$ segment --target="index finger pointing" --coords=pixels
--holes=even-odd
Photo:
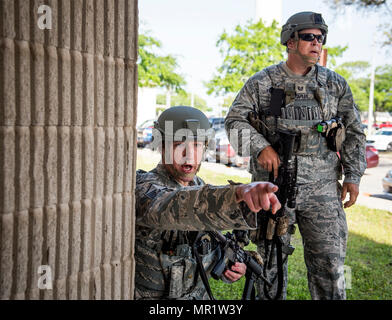
[[[278,186],[275,185],[271,183],[268,183],[267,188],[267,192],[271,192],[276,193],[274,192],[278,191]]]

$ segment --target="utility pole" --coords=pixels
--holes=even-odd
[[[171,106],[171,89],[169,88],[167,88],[166,97],[166,108],[170,108]]]
[[[374,44],[373,46],[372,58],[371,69],[370,86],[369,101],[368,120],[368,136],[370,136],[372,132],[374,119],[373,117],[374,103],[374,88],[375,68],[375,55]]]

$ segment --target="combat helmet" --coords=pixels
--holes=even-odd
[[[288,19],[285,25],[283,25],[281,32],[281,44],[286,45],[288,40],[291,38],[294,33],[304,29],[308,29],[315,28],[320,29],[324,33],[325,37],[323,42],[323,46],[326,42],[326,39],[328,31],[328,27],[323,19],[321,14],[313,12],[305,11],[307,12],[300,12],[293,15]]]
[[[175,106],[169,108],[162,112],[162,113],[154,123],[154,128],[160,132],[163,140],[182,141],[189,139],[208,141],[210,138],[210,129],[211,127],[208,118],[199,110],[195,108],[187,106]]]

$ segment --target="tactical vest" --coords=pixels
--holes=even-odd
[[[135,256],[137,260],[145,263],[138,263],[136,272],[135,281],[139,294],[146,296],[150,295],[162,299],[178,299],[182,300],[197,299],[209,299],[204,286],[199,275],[197,277],[197,263],[194,256],[191,243],[187,243],[176,245],[175,250],[169,253],[159,248],[153,248],[147,247],[140,243],[135,246]],[[208,275],[216,263],[218,257],[217,248],[211,248],[204,254],[200,254],[203,266]]]
[[[285,93],[285,97],[284,106],[281,108],[280,117],[268,116],[266,120],[274,129],[267,132],[267,137],[273,145],[277,138],[275,134],[276,129],[283,129],[298,132],[297,147],[295,151],[295,155],[304,156],[320,155],[328,150],[326,139],[317,131],[316,126],[321,121],[325,119],[328,115],[323,107],[324,98],[323,89],[318,82],[318,78],[317,67],[315,67],[316,76],[300,78],[282,77],[275,79],[270,76],[273,87],[283,89]]]
[[[330,180],[341,179],[342,167],[339,159],[336,153],[328,149],[326,140],[317,130],[315,125],[321,121],[330,119],[337,116],[338,98],[329,87],[327,80],[327,69],[315,65],[314,73],[308,77],[300,78],[292,78],[287,75],[281,64],[271,66],[264,69],[269,79],[269,87],[261,86],[258,91],[255,87],[255,92],[260,92],[258,104],[260,113],[265,124],[265,130],[260,133],[274,146],[278,141],[277,127],[288,128],[300,132],[299,148],[294,152],[297,157],[297,184],[303,184],[325,179]],[[280,115],[276,117],[272,115],[270,106],[271,96],[267,90],[272,87],[285,90],[286,97]],[[252,181],[261,181],[269,179],[269,173],[259,165],[257,157],[258,153],[251,154],[249,170],[252,174]],[[255,86],[257,82],[250,83]]]

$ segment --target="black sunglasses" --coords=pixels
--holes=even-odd
[[[299,38],[302,40],[306,41],[311,42],[316,38],[318,42],[319,43],[323,43],[325,36],[322,34],[316,34],[318,35],[311,33],[301,33],[303,34],[298,34]]]

